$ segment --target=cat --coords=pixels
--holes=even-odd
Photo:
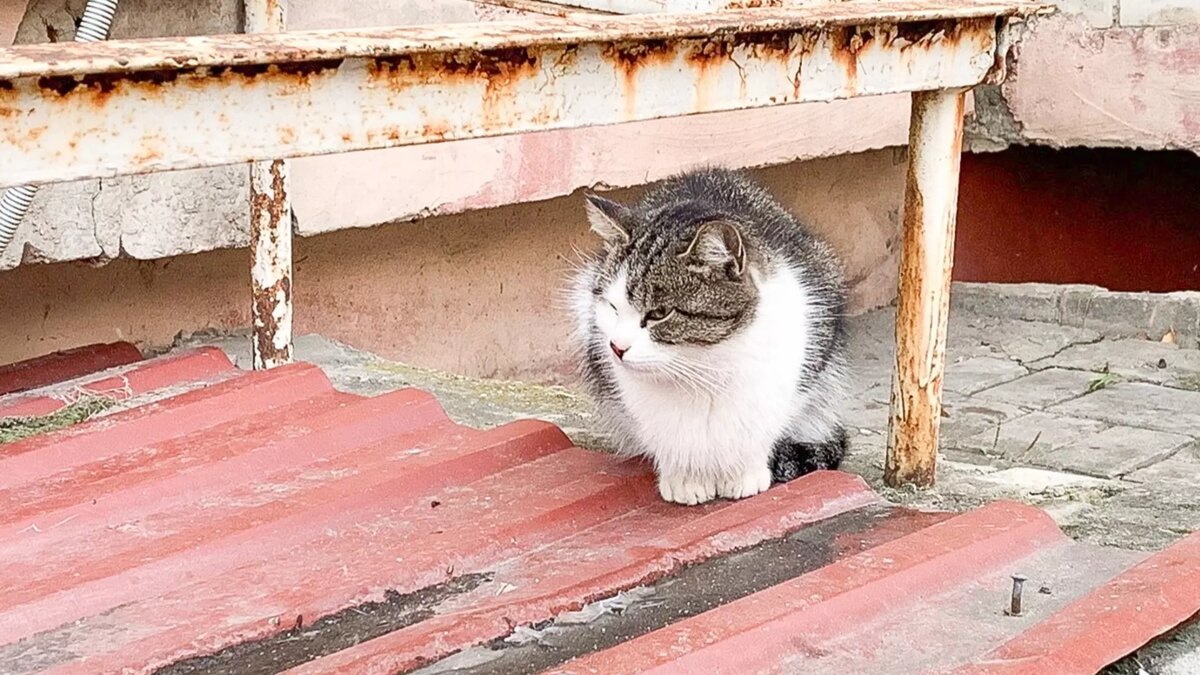
[[[831,247],[804,229],[765,189],[740,172],[708,166],[671,177],[650,189],[636,205],[625,205],[585,192],[587,220],[604,248],[580,267],[569,292],[584,383],[596,406],[598,419],[622,453],[647,456],[655,465],[660,496],[671,503],[698,504],[718,498],[741,499],[818,469],[837,469],[847,449],[847,437],[839,414],[848,386],[845,320],[847,298],[841,263]]]

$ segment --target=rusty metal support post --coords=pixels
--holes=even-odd
[[[292,218],[288,187],[289,181],[287,161],[279,159],[252,163],[250,167],[250,243],[252,254],[251,282],[252,286],[252,349],[254,370],[264,370],[288,363],[292,360],[292,275]],[[245,0],[245,32],[282,32],[285,25],[285,0]]]
[[[966,89],[954,89],[913,93],[896,322],[896,350],[889,427],[889,438],[884,477],[888,486],[914,485],[927,488],[935,482],[950,290]]]

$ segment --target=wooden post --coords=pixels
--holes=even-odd
[[[954,239],[966,90],[957,89],[914,93],[912,104],[896,323],[896,350],[889,427],[889,438],[884,477],[886,484],[894,487],[909,484],[927,488],[935,481]]]

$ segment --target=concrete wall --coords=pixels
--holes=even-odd
[[[300,239],[296,248],[295,302],[297,331],[322,334],[411,363],[469,374],[557,381],[572,369],[565,349],[569,323],[559,296],[578,250],[594,246],[575,196],[369,229],[352,229]],[[249,324],[248,256],[245,250],[223,250],[143,262],[125,257],[98,268],[72,263],[23,266],[0,274],[0,363],[91,342],[127,339],[148,347],[167,345],[181,331],[238,329]],[[900,153],[876,152],[807,162],[758,171],[760,178],[801,216],[812,222],[843,254],[854,289],[853,304],[861,309],[886,303],[894,292],[899,211],[896,204],[905,171]],[[636,190],[616,192],[618,198],[633,197]]]
[[[976,150],[1002,149],[1012,143],[1048,145],[1055,147],[1076,146],[1200,150],[1200,0],[1060,0],[1059,14],[1033,22],[1012,54],[1013,76],[1000,87],[979,88],[976,93],[976,120],[970,146]]]

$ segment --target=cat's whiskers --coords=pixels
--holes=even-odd
[[[681,382],[687,385],[696,393],[705,393],[715,398],[719,390],[719,384],[704,371],[695,366],[698,365],[683,359],[676,358],[663,362],[663,371],[675,376]]]

